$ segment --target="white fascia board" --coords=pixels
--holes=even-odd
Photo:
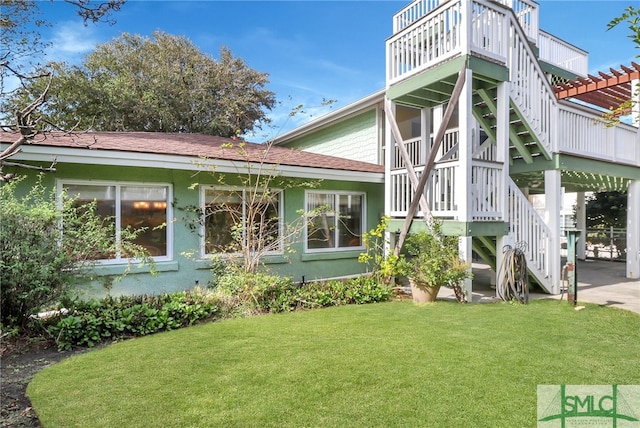
[[[109,151],[47,146],[23,145],[19,153],[10,158],[15,160],[45,162],[51,162],[92,165],[122,166],[197,171],[212,169],[221,173],[241,173],[249,168],[255,171],[271,167],[271,164],[261,165],[257,163],[248,164],[242,161],[236,161],[213,159],[201,159],[191,156],[170,155],[119,151]],[[276,165],[280,176],[300,178],[379,183],[384,183],[384,173],[351,171],[298,166]]]
[[[354,102],[335,111],[324,115],[279,136],[273,139],[273,145],[281,145],[289,141],[306,133],[322,128],[347,117],[365,110],[384,100],[385,90],[381,90],[377,92]]]

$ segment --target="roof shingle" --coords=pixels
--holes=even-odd
[[[385,168],[381,165],[307,152],[295,149],[246,142],[229,138],[200,134],[144,132],[92,132],[69,134],[57,132],[46,133],[46,138],[32,143],[31,145],[94,150],[114,151],[197,157],[230,161],[259,162],[274,165],[281,165],[374,173],[383,173]],[[4,133],[3,143],[9,133]]]

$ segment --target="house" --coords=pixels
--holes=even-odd
[[[637,125],[622,123],[607,127],[601,112],[633,96],[640,100],[634,89],[640,80],[640,67],[636,63],[589,76],[587,52],[539,29],[538,4],[530,0],[415,0],[393,16],[393,34],[386,40],[386,86],[383,90],[276,138],[275,145],[385,165],[384,212],[392,218],[389,230],[393,238],[422,227],[431,216],[444,220],[445,233],[459,236],[460,255],[470,262],[473,251],[496,270],[501,266],[505,246],[524,246],[530,275],[546,292],[559,293],[561,284],[561,209],[563,192],[578,192],[577,227],[585,230],[584,192],[612,190],[628,191],[627,277],[640,279],[640,135]],[[529,195],[544,194],[545,206],[541,217],[532,206]],[[472,281],[467,281],[467,293],[472,290]]]
[[[245,215],[243,180],[252,173],[277,177],[272,183],[287,183],[287,187],[269,188],[270,196],[269,208],[277,220],[269,233],[280,235],[287,233],[286,225],[300,220],[301,211],[309,212],[321,205],[328,207],[322,214],[322,230],[303,226],[289,248],[273,248],[262,261],[274,273],[292,277],[296,281],[353,276],[363,272],[365,267],[356,260],[363,249],[361,232],[378,224],[384,205],[383,181],[385,169],[379,165],[281,147],[271,147],[201,134],[128,132],[89,132],[74,134],[51,133],[46,138],[23,145],[12,161],[47,167],[55,160],[55,172],[43,174],[44,184],[60,193],[64,190],[81,201],[96,201],[99,214],[114,217],[117,230],[128,225],[147,229],[135,240],[152,254],[159,276],[150,276],[148,267],[134,267],[134,271],[112,287],[111,294],[152,294],[188,289],[199,283],[205,286],[211,277],[210,256],[221,253],[230,241],[234,222],[226,213],[210,211],[205,221],[199,213],[222,203],[235,207],[240,215]],[[100,261],[95,273],[100,276],[122,274],[129,260],[116,254]],[[98,280],[88,292],[94,295],[105,295]],[[2,132],[3,147],[14,140],[15,134]],[[29,176],[23,185],[30,186],[38,173],[20,170]]]

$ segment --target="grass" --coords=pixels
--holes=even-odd
[[[73,357],[39,372],[26,391],[44,427],[227,426],[256,427],[487,426],[536,426],[536,391],[539,384],[640,384],[640,315],[590,304],[580,312],[559,301],[533,301],[528,307],[503,303],[462,305],[446,301],[424,307],[402,302],[331,308],[320,310],[223,321],[123,342],[96,351]]]

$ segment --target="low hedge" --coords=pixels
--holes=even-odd
[[[133,296],[109,297],[98,300],[67,300],[63,305],[69,312],[56,319],[42,321],[45,329],[56,341],[60,350],[66,350],[76,346],[92,347],[101,342],[113,341],[185,327],[201,322],[224,318],[248,316],[263,313],[277,313],[349,304],[362,304],[387,301],[392,297],[392,290],[370,277],[361,277],[340,281],[331,281],[296,284],[291,279],[259,273],[251,274],[228,275],[220,278],[215,289],[197,288],[193,290],[154,296]]]

